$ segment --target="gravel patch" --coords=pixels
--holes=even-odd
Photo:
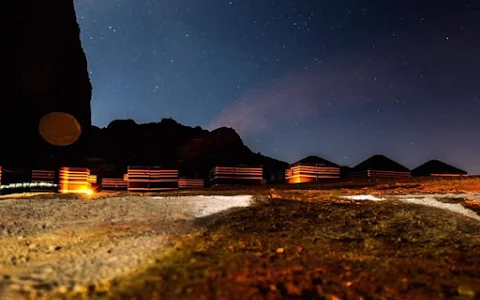
[[[249,206],[252,196],[221,197],[217,196],[166,197],[140,197],[128,196],[94,200],[76,199],[7,199],[0,201],[0,299],[9,298],[13,295],[25,294],[36,297],[43,291],[59,290],[65,292],[80,291],[86,286],[95,286],[108,285],[113,279],[125,276],[144,266],[155,262],[155,258],[164,250],[173,248],[179,235],[191,233],[195,230],[193,219],[224,211],[230,208]]]

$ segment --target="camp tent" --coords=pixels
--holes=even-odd
[[[383,155],[374,155],[356,166],[352,170],[349,175],[349,178],[365,178],[369,179],[382,178],[407,178],[411,176],[410,170],[402,165]]]
[[[317,156],[309,156],[291,165],[289,169],[287,169],[286,174],[286,179],[289,184],[305,183],[318,182],[319,180],[334,179],[340,179],[340,167],[336,164],[324,159]]]
[[[263,182],[263,166],[239,165],[216,165],[210,172],[210,185],[213,186],[243,185],[261,185]]]
[[[447,177],[455,177],[466,176],[469,174],[465,171],[438,160],[431,160],[427,162],[412,170],[412,176],[426,176]]]

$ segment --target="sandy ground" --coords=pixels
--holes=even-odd
[[[165,259],[140,274],[123,282],[114,289],[114,298],[155,299],[383,299],[480,299],[480,222],[470,208],[474,206],[476,194],[406,195],[357,195],[360,200],[349,200],[329,196],[321,200],[317,194],[314,201],[304,201],[317,192],[306,191],[302,201],[282,199],[281,192],[275,198],[224,214],[198,219],[199,232],[183,239],[183,245]]]
[[[316,298],[372,298],[439,297],[457,296],[466,299],[480,295],[480,216],[480,179],[356,185],[345,183],[320,188],[256,188],[248,190],[211,190],[166,194],[161,197],[153,195],[98,195],[91,199],[54,195],[0,196],[0,299],[68,297],[75,295],[82,297],[118,297],[155,298],[219,298],[248,293],[254,298],[271,298],[312,295]],[[391,274],[412,279],[410,283],[396,280]],[[352,280],[343,277],[351,273]]]
[[[222,197],[218,196],[208,197],[196,196],[194,197],[126,197],[91,200],[79,199],[5,199],[0,201],[0,299],[11,298],[20,294],[36,297],[46,291],[57,290],[64,292],[81,291],[87,287],[94,288],[97,292],[102,289],[108,289],[112,279],[126,276],[140,266],[148,265],[164,249],[173,247],[177,234],[189,234],[193,229],[192,220],[234,207],[249,205],[252,196]]]

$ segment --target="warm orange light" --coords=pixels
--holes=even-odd
[[[307,165],[295,165],[288,169],[287,169],[285,174],[287,182],[290,184],[307,183],[318,182],[319,180],[330,179],[340,179],[340,167],[313,166]]]
[[[64,167],[60,169],[60,193],[71,193],[91,195],[93,194],[93,190],[91,188],[91,184],[88,179],[93,179],[90,175],[90,170],[85,168],[70,168]]]
[[[94,191],[91,189],[80,189],[76,190],[75,189],[71,190],[63,190],[59,191],[62,193],[69,194],[84,194],[90,196],[94,194]]]
[[[288,178],[288,183],[291,184],[307,183],[311,183],[316,182],[316,180],[315,178],[311,178],[303,176],[296,175],[294,176],[290,176],[292,177]]]

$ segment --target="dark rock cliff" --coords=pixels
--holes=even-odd
[[[105,128],[93,127],[89,158],[100,158],[100,165],[90,167],[93,169],[98,168],[103,170],[106,176],[119,176],[125,172],[125,168],[129,165],[160,166],[179,168],[183,176],[205,178],[214,164],[227,164],[262,165],[267,174],[271,172],[283,172],[289,164],[254,153],[244,145],[239,135],[232,128],[220,128],[210,132],[199,127],[194,128],[182,125],[171,119],[163,119],[160,123],[137,124],[131,120],[117,120],[112,122]],[[117,169],[109,169],[108,165],[117,167]]]
[[[92,90],[88,74],[86,58],[81,46],[79,29],[72,0],[17,0],[3,2],[0,14],[0,24],[2,36],[2,76],[0,92],[1,106],[0,128],[2,133],[0,152],[0,164],[19,165],[40,165],[50,161],[72,163],[82,155],[78,155],[83,139],[87,138],[91,127],[91,115],[90,106]],[[65,147],[52,146],[39,135],[39,123],[42,117],[52,112],[65,112],[75,117],[81,127],[82,135],[73,145]]]
[[[86,58],[80,43],[80,33],[72,0],[14,0],[3,3],[0,13],[2,74],[0,92],[1,107],[0,128],[2,134],[0,141],[0,165],[11,167],[32,168],[50,168],[63,166],[87,166],[105,173],[123,173],[127,165],[155,165],[179,168],[184,176],[205,177],[214,164],[236,164],[263,165],[266,171],[285,169],[287,164],[252,152],[233,129],[220,128],[211,132],[202,129],[184,126],[171,119],[164,119],[161,123],[138,124],[130,120],[113,121],[106,129],[92,127],[90,106],[92,89],[88,74]],[[69,114],[81,130],[81,137],[69,146],[69,132],[61,122],[62,118],[53,118],[47,127],[47,136],[54,140],[60,137],[55,146],[45,140],[45,131],[40,124],[44,117],[53,112],[61,112]],[[93,159],[88,161],[84,160],[85,155]]]

